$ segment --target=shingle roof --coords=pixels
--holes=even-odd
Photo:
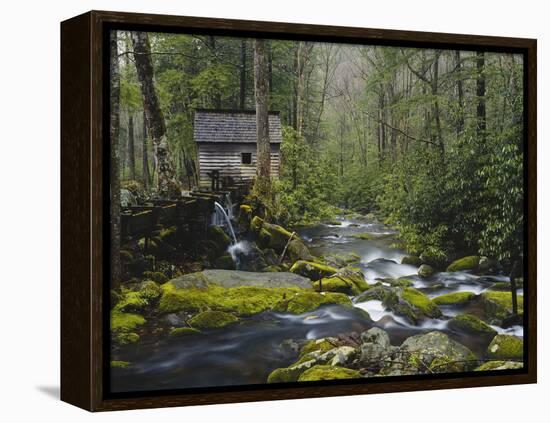
[[[194,138],[196,142],[221,143],[256,143],[256,116],[255,111],[239,111],[205,110],[195,110],[194,123]],[[271,143],[281,143],[282,141],[280,117],[278,112],[269,112],[270,140]]]

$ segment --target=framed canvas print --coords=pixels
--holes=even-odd
[[[62,185],[61,395],[63,400],[92,411],[527,383],[536,383],[536,40],[91,11],[61,23]]]

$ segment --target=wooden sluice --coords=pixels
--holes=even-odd
[[[222,191],[209,191],[205,190],[191,191],[181,198],[162,200],[151,200],[143,204],[124,208],[121,212],[121,240],[123,244],[143,238],[147,240],[157,235],[163,228],[176,227],[178,232],[178,239],[191,242],[181,242],[193,251],[200,241],[206,239],[208,227],[215,209],[214,202],[224,203],[227,195],[230,193],[233,203],[240,203],[249,190],[249,186],[240,185],[228,188]]]

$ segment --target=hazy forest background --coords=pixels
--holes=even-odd
[[[521,55],[499,53],[318,43],[299,41],[268,40],[266,45],[269,110],[280,111],[283,130],[281,177],[272,184],[273,196],[264,203],[269,220],[286,225],[307,223],[332,217],[340,208],[376,213],[399,230],[404,245],[413,255],[428,250],[437,255],[478,254],[493,257],[508,266],[523,255],[523,64]],[[155,86],[164,119],[166,136],[176,177],[184,188],[192,189],[197,183],[196,147],[193,138],[193,113],[196,108],[227,109],[255,109],[254,72],[254,51],[252,39],[192,35],[148,33]],[[138,180],[148,191],[157,186],[158,172],[152,145],[145,127],[141,88],[136,71],[134,49],[130,33],[118,32],[118,70],[120,79],[119,140],[120,180]]]

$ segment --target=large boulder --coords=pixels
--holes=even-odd
[[[427,264],[422,264],[418,269],[418,271],[417,272],[420,277],[425,278],[431,277],[435,272],[435,269],[431,266]]]
[[[428,248],[422,252],[419,257],[423,264],[427,264],[437,269],[441,269],[445,268],[449,260],[447,256],[442,252],[436,249],[432,248]]]
[[[468,371],[474,369],[477,365],[477,360],[475,355],[468,348],[453,340],[447,335],[438,331],[434,331],[426,334],[415,335],[406,339],[401,346],[396,354],[396,359],[393,365],[395,367],[404,369],[406,373],[437,373],[460,372]]]
[[[487,349],[487,354],[489,358],[500,360],[506,360],[523,359],[523,350],[524,348],[523,339],[516,336],[500,334],[494,337]]]
[[[310,252],[308,248],[303,241],[297,238],[293,238],[288,245],[287,252],[288,257],[290,258],[291,262],[295,262],[301,260],[310,261],[314,259]]]
[[[250,228],[251,232],[258,238],[262,247],[267,248],[272,248],[279,253],[283,251],[289,240],[291,239],[292,233],[279,225],[269,223],[257,216],[256,216],[251,219]],[[298,239],[295,234],[292,238]]]
[[[331,276],[337,273],[337,269],[327,265],[310,261],[300,260],[295,262],[291,268],[290,267],[290,272],[306,277],[312,280],[312,281],[316,281],[322,278],[326,278]]]
[[[420,319],[427,318],[436,318],[441,317],[442,313],[438,306],[424,294],[416,289],[411,287],[390,287],[379,285],[369,289],[354,300],[356,303],[374,300],[382,301],[383,305],[395,313],[402,316],[413,324],[417,324]]]
[[[512,301],[512,295],[510,292],[486,291],[481,294],[481,299],[484,307],[485,319],[486,320],[493,324],[499,324],[504,320],[509,319],[513,316]],[[518,315],[523,316],[523,295],[517,295]]]
[[[313,283],[314,289],[318,291],[339,292],[351,295],[357,295],[363,292],[369,288],[369,286],[366,282],[362,273],[358,271],[348,268],[342,268],[336,272],[333,276],[327,278],[323,278]]]
[[[361,334],[361,352],[360,361],[363,366],[370,368],[376,367],[380,368],[385,366],[387,360],[390,360],[391,356],[395,349],[391,346],[389,336],[384,330],[374,327]]]
[[[450,264],[447,268],[447,272],[466,271],[477,271],[479,267],[480,257],[478,256],[469,256],[456,260]]]
[[[466,333],[471,335],[478,336],[494,336],[497,332],[490,326],[475,316],[468,314],[460,314],[453,317],[449,322],[449,326],[451,329]]]
[[[176,288],[185,288],[194,287],[203,288],[210,284],[218,285],[227,288],[239,286],[251,286],[271,288],[288,288],[293,287],[307,289],[312,287],[311,282],[308,278],[293,273],[287,272],[268,273],[264,272],[249,272],[234,270],[208,269],[198,273],[187,274],[171,280],[170,283]]]

